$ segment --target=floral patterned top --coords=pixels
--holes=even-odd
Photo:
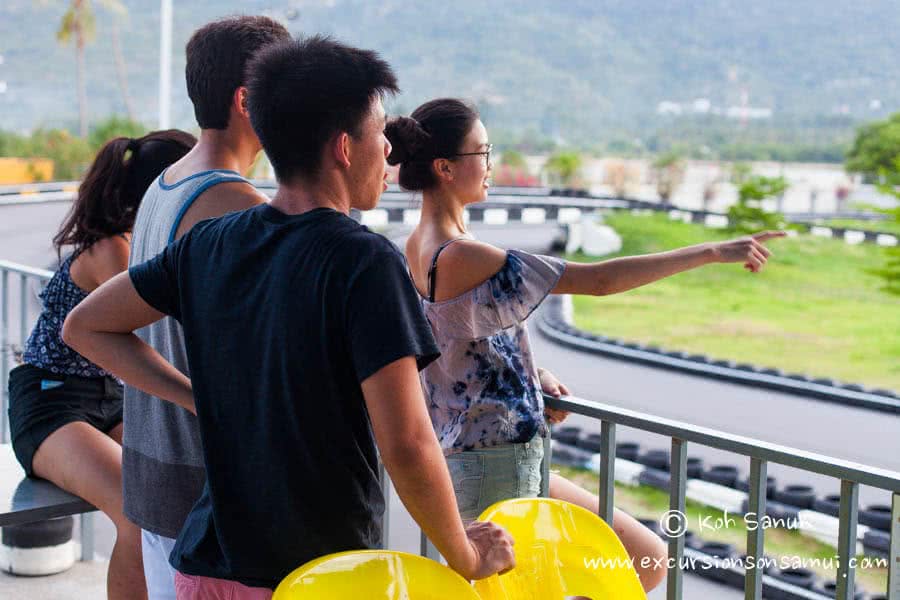
[[[70,274],[70,266],[75,257],[74,253],[65,259],[40,295],[43,305],[43,310],[25,346],[23,357],[25,363],[62,375],[75,375],[85,377],[104,377],[110,374],[88,360],[64,343],[61,337],[61,329],[67,315],[74,307],[87,297],[87,293],[76,285]]]
[[[544,436],[547,432],[542,394],[531,350],[525,320],[552,290],[565,270],[565,262],[559,259],[512,250],[507,253],[505,265],[488,280],[456,298],[438,302],[423,299],[423,305],[442,355],[420,373],[433,425],[445,455],[480,448],[528,441],[537,434]]]

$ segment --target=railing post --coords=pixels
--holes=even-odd
[[[859,484],[851,481],[841,480],[841,496],[839,514],[838,562],[836,600],[852,600],[854,595],[854,588],[855,570],[853,562],[856,556],[857,536],[858,501]]]
[[[599,516],[611,527],[613,526],[614,506],[614,485],[615,481],[616,427],[615,423],[610,421],[601,421],[601,447],[600,470],[599,503]]]
[[[890,562],[888,566],[888,600],[900,600],[900,493],[893,493],[891,527],[890,550],[888,556]]]
[[[4,268],[0,274],[0,311],[0,386],[3,386],[0,390],[0,444],[9,442],[8,428],[8,393],[9,353],[9,271]]]
[[[767,462],[757,458],[751,458],[749,481],[749,501],[748,512],[754,514],[757,525],[753,531],[748,527],[747,536],[747,561],[752,561],[753,569],[745,568],[745,600],[760,600],[762,596],[762,590],[763,570],[760,565],[764,549],[764,529],[759,523],[762,516],[766,514],[767,474]]]
[[[684,541],[686,492],[687,442],[676,438],[672,438],[671,452],[670,487],[670,510],[666,529],[677,534],[669,536],[669,557],[670,563],[668,571],[667,588],[667,600],[681,600],[683,593],[683,571]]]
[[[27,327],[27,283],[28,279],[25,274],[20,274],[20,292],[19,297],[20,301],[19,328],[19,345],[24,349],[28,334]]]

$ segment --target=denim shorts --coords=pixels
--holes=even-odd
[[[461,517],[465,521],[475,520],[486,508],[499,501],[514,498],[547,496],[549,481],[549,436],[543,438],[536,436],[527,443],[510,444],[461,452],[446,457]]]

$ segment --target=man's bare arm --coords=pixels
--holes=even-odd
[[[62,336],[65,343],[96,364],[133,386],[155,396],[172,402],[190,411],[195,412],[191,383],[189,379],[133,333],[137,329],[157,321],[165,316],[145,302],[137,292],[127,271],[115,276],[94,291],[70,312],[63,326]]]
[[[467,528],[463,526],[446,462],[428,416],[414,357],[409,356],[390,363],[362,382],[362,388],[381,457],[399,495],[409,512],[445,558],[451,567],[468,579],[479,579],[514,566],[511,536],[503,529],[493,524],[477,522]]]

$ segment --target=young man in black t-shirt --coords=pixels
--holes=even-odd
[[[291,569],[315,557],[342,550],[379,547],[382,537],[379,518],[384,505],[378,481],[375,442],[405,506],[455,570],[469,578],[480,578],[513,566],[511,537],[498,526],[477,522],[465,529],[460,520],[447,468],[428,416],[416,371],[439,355],[402,256],[391,243],[348,218],[350,208],[372,209],[385,188],[385,159],[391,149],[383,134],[385,119],[381,95],[398,91],[393,71],[375,54],[316,37],[269,47],[253,63],[248,87],[251,121],[273,165],[281,187],[270,204],[201,223],[157,257],[108,282],[72,312],[64,327],[64,339],[76,350],[133,385],[197,413],[208,480],[177,541],[172,556],[180,599],[197,598],[201,593],[265,597]],[[165,315],[176,317],[184,327],[191,381],[131,333]]]

